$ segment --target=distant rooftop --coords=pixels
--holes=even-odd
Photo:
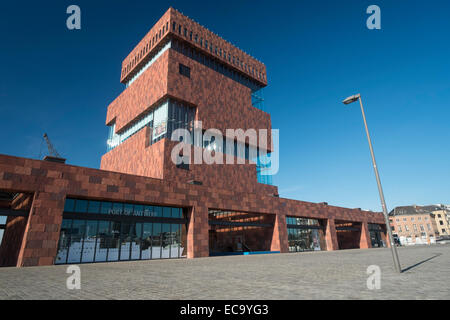
[[[400,206],[393,209],[389,214],[390,216],[405,215],[410,215],[427,214],[440,210],[444,210],[447,208],[443,205],[429,205],[421,206],[415,205],[411,205],[409,206]]]

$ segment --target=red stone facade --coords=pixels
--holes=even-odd
[[[57,245],[65,200],[66,196],[98,200],[123,201],[136,203],[175,206],[188,208],[187,238],[188,258],[209,256],[209,243],[208,208],[275,215],[274,227],[270,245],[272,251],[288,252],[286,215],[310,218],[321,219],[326,222],[325,235],[328,250],[338,249],[336,231],[334,225],[336,219],[364,223],[384,224],[384,219],[381,213],[377,213],[280,198],[259,193],[240,192],[232,189],[217,189],[205,186],[132,175],[50,162],[0,155],[0,190],[19,192],[33,195],[26,226],[20,244],[20,249],[15,265],[20,266],[49,265],[53,264],[57,251]],[[4,245],[13,244],[5,240]]]

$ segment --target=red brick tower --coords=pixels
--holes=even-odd
[[[261,91],[267,84],[265,65],[174,9],[170,8],[122,62],[121,82],[127,87],[108,107],[106,125],[110,127],[110,136],[108,142],[109,151],[102,157],[101,169],[162,179],[187,182],[194,181],[210,187],[255,193],[276,194],[278,189],[257,175],[257,164],[248,161],[244,164],[227,165],[219,164],[192,164],[181,168],[171,161],[171,151],[176,142],[170,140],[171,134],[176,128],[185,128],[193,132],[194,120],[201,121],[203,131],[212,128],[218,129],[225,135],[227,129],[259,130],[267,128],[269,142],[271,125],[270,115],[260,109],[262,104]],[[224,138],[227,143],[234,143],[233,151],[234,163],[238,162],[237,158],[247,158],[252,142],[244,137],[235,136]],[[199,148],[205,148],[209,141],[193,142]],[[246,155],[235,150],[245,145]],[[227,150],[222,142],[216,151]],[[271,143],[268,148],[270,153]]]

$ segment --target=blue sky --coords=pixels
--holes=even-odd
[[[119,82],[121,61],[171,5],[266,64],[269,84],[265,91],[265,108],[271,114],[273,127],[280,130],[280,171],[273,179],[283,197],[364,209],[381,210],[359,105],[343,106],[341,100],[357,92],[362,94],[388,207],[412,204],[450,203],[450,125],[450,40],[449,1],[371,0],[319,1],[315,0],[289,1],[62,1],[3,2],[0,6],[0,59],[2,63],[0,85],[0,126],[3,139],[0,144],[0,153],[35,158],[40,154],[42,135],[46,131],[56,148],[71,164],[99,168],[101,155],[106,152],[107,129],[104,124],[107,106],[125,87]],[[66,8],[72,4],[80,5],[82,30],[70,32],[66,27]],[[366,26],[366,7],[376,3],[381,9],[381,30],[369,30]]]

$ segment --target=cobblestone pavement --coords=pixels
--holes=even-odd
[[[65,281],[70,275],[66,273],[67,266],[34,267],[24,268],[0,268],[0,299],[194,299],[351,299],[450,299],[450,245],[441,245],[406,247],[399,248],[399,255],[404,273],[398,274],[394,273],[390,249],[382,248],[363,250],[352,250],[242,256],[212,257],[208,258],[86,264],[81,265],[81,290],[67,290]],[[381,288],[377,290],[368,290],[367,285],[367,269],[368,265],[378,265],[381,269]]]

